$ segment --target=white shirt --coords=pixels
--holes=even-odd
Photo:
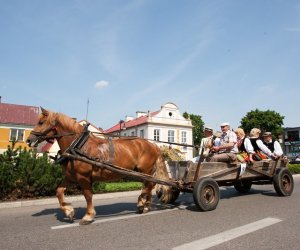
[[[259,140],[256,140],[257,145],[263,153],[264,153],[270,157],[272,156],[272,152],[271,151],[262,141],[263,140],[257,139]]]
[[[244,141],[244,145],[247,152],[253,154],[254,152],[255,154],[254,149],[251,142],[249,138],[246,137]]]
[[[234,153],[238,153],[237,141],[237,137],[235,133],[233,131],[229,130],[227,131],[221,135],[220,142],[221,142],[221,146],[228,143],[234,143],[234,146],[230,149],[228,149],[220,150],[219,153]]]
[[[213,146],[209,144],[211,144],[212,136],[210,137],[202,138],[199,150],[199,154],[201,154],[203,148],[203,155],[204,157],[208,156],[210,150],[210,146]]]
[[[278,141],[274,141],[274,152],[273,152],[276,156],[280,156],[283,155],[283,151],[279,142]]]

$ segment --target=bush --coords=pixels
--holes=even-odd
[[[98,183],[94,183],[93,186],[93,192],[96,193],[116,192],[123,191],[127,191],[138,190],[143,188],[143,183],[139,182],[127,181],[121,181],[119,182],[112,182],[102,183],[104,182]]]
[[[24,198],[40,196],[50,196],[55,195],[57,185],[62,181],[62,171],[60,166],[49,162],[48,156],[45,154],[39,158],[34,150],[23,149],[20,147],[14,150],[14,143],[12,147],[8,147],[8,150],[1,155],[0,170],[0,199],[2,200]]]
[[[300,174],[300,164],[288,164],[288,168],[292,174]]]

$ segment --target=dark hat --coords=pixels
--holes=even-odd
[[[265,132],[263,135],[263,137],[271,136],[273,134],[270,132]]]

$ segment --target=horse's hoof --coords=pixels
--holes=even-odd
[[[140,214],[144,213],[144,206],[141,206],[137,207],[137,213]]]
[[[137,213],[139,214],[143,214],[148,212],[151,210],[147,207],[141,206],[137,208]]]
[[[90,221],[81,219],[79,223],[79,225],[87,225],[91,224],[94,220],[92,220]]]
[[[150,210],[148,207],[144,207],[143,213],[148,213]]]
[[[71,212],[70,210],[67,214],[67,216],[72,223],[74,220],[75,211],[73,209]]]

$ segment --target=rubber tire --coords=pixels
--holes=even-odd
[[[178,198],[180,194],[180,190],[175,188],[172,188],[171,191],[171,195],[169,195],[169,198],[166,202],[166,200],[162,203],[167,204],[171,204],[175,202]],[[161,201],[162,194],[163,193],[159,192],[156,191],[157,198]]]
[[[294,187],[294,182],[293,177],[289,170],[285,168],[280,168],[273,177],[273,182],[274,188],[278,195],[281,196],[289,196],[292,194]]]
[[[252,182],[250,181],[238,181],[233,184],[235,189],[239,192],[241,193],[245,193],[249,192],[252,186]]]
[[[197,207],[202,211],[210,211],[216,209],[217,206],[220,199],[220,192],[219,187],[217,183],[214,179],[207,177],[203,177],[205,178],[200,178],[195,184],[193,191],[193,195],[194,201]]]

